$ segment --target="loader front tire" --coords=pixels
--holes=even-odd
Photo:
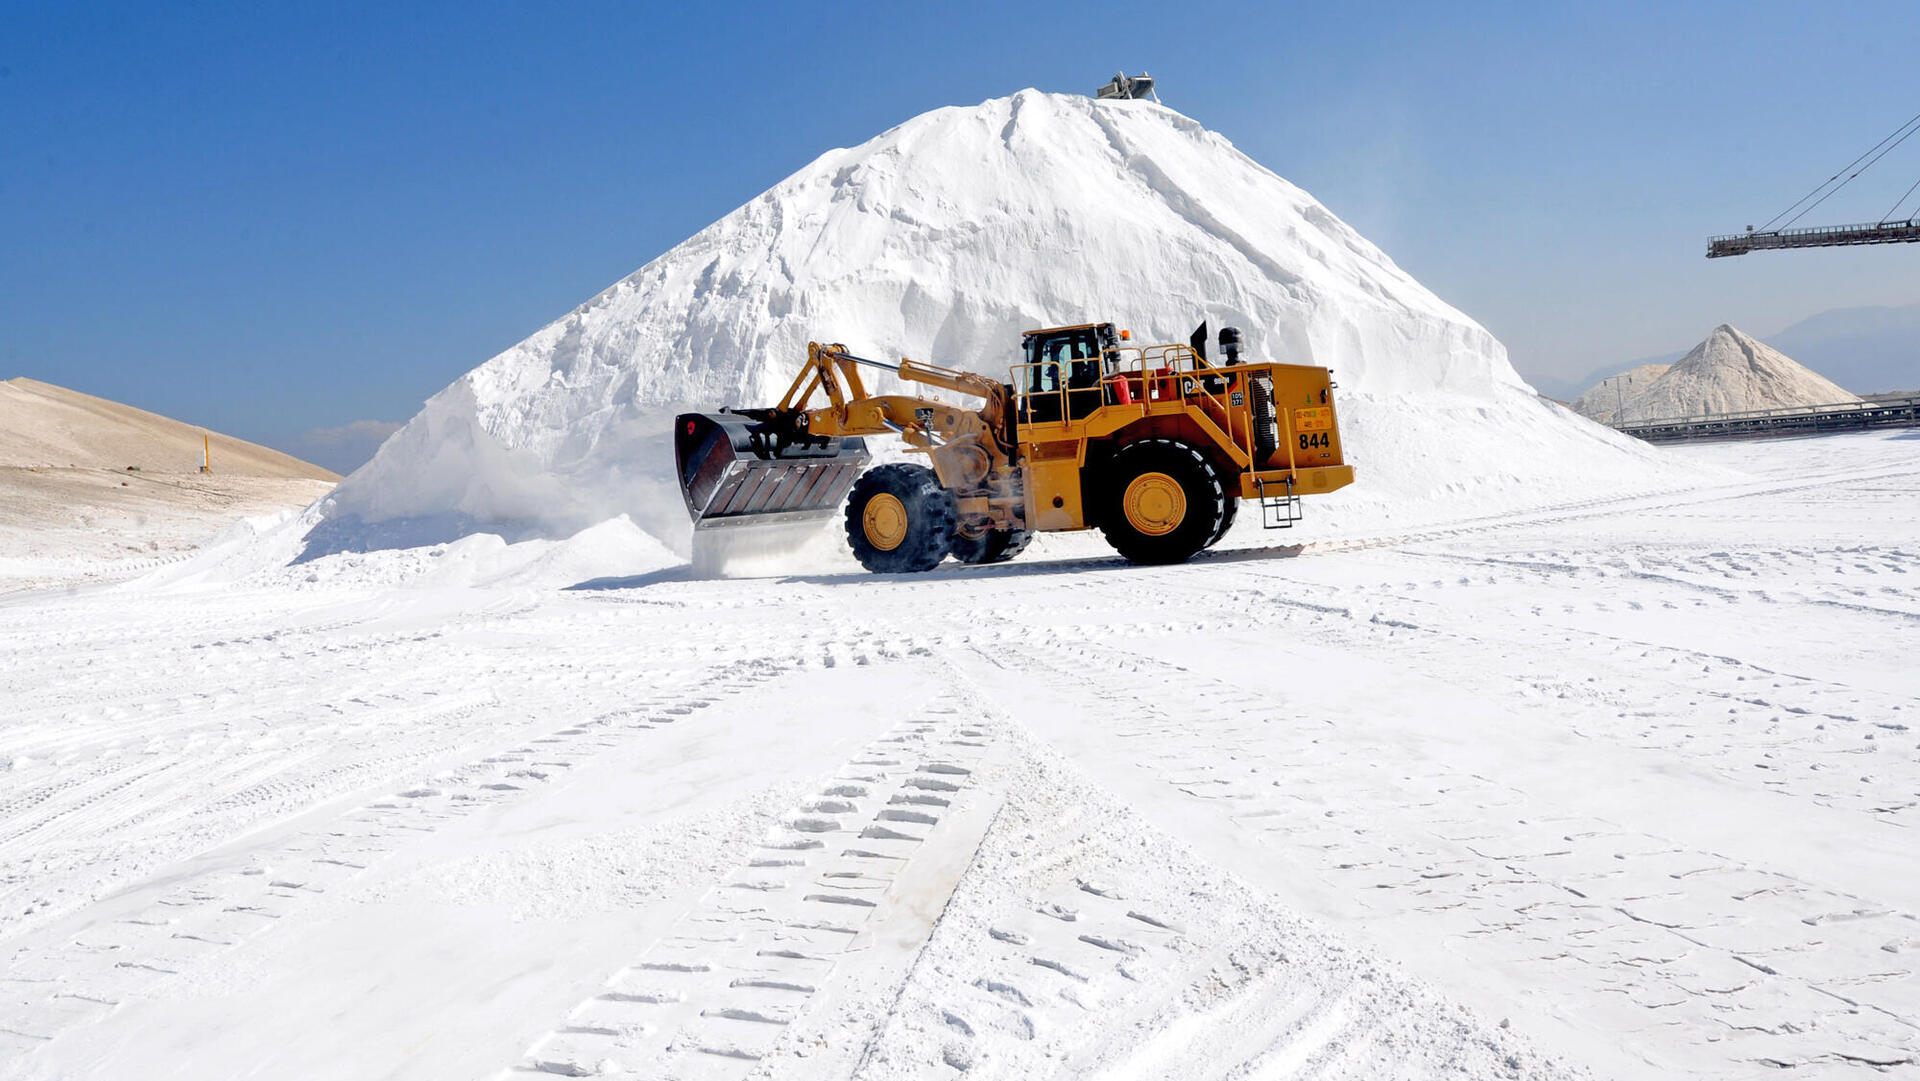
[[[1229,497],[1214,467],[1192,445],[1172,439],[1147,439],[1120,448],[1106,466],[1100,492],[1099,526],[1109,543],[1128,561],[1140,564],[1172,564],[1185,562],[1220,535]]]
[[[905,573],[931,570],[944,560],[952,546],[957,515],[953,494],[943,487],[932,469],[909,463],[894,463],[870,469],[856,481],[849,495],[846,514],[846,531],[853,554],[867,570],[877,573]]]
[[[994,529],[972,536],[957,532],[952,541],[952,555],[961,562],[972,565],[996,564],[1010,560],[1019,554],[1028,544],[1032,534],[1026,530],[1008,530]]]

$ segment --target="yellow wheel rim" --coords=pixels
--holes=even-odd
[[[1130,526],[1139,533],[1150,536],[1162,536],[1178,528],[1186,516],[1187,502],[1184,490],[1175,479],[1163,473],[1149,472],[1134,478],[1125,489],[1123,500],[1124,513]]]
[[[868,541],[876,548],[883,551],[895,550],[905,540],[908,529],[908,517],[906,509],[899,498],[889,493],[879,493],[868,501],[862,513],[863,530]]]

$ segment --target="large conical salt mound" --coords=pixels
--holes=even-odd
[[[1658,483],[1659,454],[1536,398],[1488,332],[1432,294],[1310,196],[1189,119],[1156,103],[1028,92],[923,114],[853,149],[833,150],[572,312],[448,386],[338,490],[312,543],[321,548],[443,539],[448,532],[561,533],[622,513],[673,545],[688,533],[665,432],[674,411],[772,403],[795,374],[809,339],[843,342],[864,356],[917,358],[1005,377],[1025,328],[1112,319],[1145,341],[1183,341],[1198,322],[1242,327],[1254,356],[1335,368],[1349,455],[1361,482],[1325,500],[1320,523],[1368,517],[1432,520],[1431,499],[1455,515]]]
[[[1723,323],[1696,347],[1613,413],[1612,424],[1700,415],[1730,413],[1785,407],[1857,402],[1861,399],[1778,351]]]

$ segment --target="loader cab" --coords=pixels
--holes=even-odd
[[[1019,415],[1022,423],[1058,423],[1064,419],[1079,420],[1091,415],[1103,405],[1101,380],[1105,373],[1104,354],[1118,345],[1117,333],[1110,322],[1031,331],[1024,334],[1022,362],[1016,371],[1015,387],[1019,395]]]

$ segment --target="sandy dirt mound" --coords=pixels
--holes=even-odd
[[[214,474],[338,481],[338,475],[289,455],[120,403],[22,377],[0,383],[0,466],[96,467],[123,470],[130,465],[149,473],[197,473],[202,462],[203,435],[210,435]]]
[[[117,577],[181,558],[237,518],[284,514],[314,501],[329,491],[338,476],[292,456],[126,405],[24,378],[0,382],[0,592]],[[211,438],[213,474],[200,474],[203,433]]]

